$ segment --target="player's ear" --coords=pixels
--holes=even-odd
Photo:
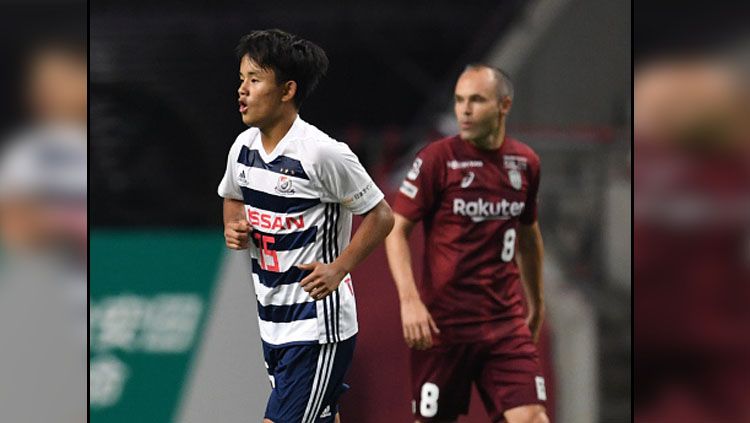
[[[298,87],[296,81],[290,80],[283,83],[283,94],[281,99],[283,101],[281,102],[292,101],[296,94],[297,88]]]
[[[501,100],[500,101],[500,105],[501,113],[503,116],[508,115],[512,106],[512,99],[508,96],[503,96]]]

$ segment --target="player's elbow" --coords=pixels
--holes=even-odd
[[[381,200],[378,204],[365,214],[365,219],[372,219],[375,228],[378,234],[382,234],[381,240],[387,236],[392,230],[394,223],[394,217],[391,208],[385,200]]]
[[[380,219],[381,219],[384,230],[386,236],[391,232],[394,226],[395,220],[393,212],[391,208],[388,203],[382,199],[380,207],[382,207]]]

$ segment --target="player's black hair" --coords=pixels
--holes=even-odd
[[[512,100],[514,97],[514,90],[513,83],[507,72],[498,67],[483,63],[471,63],[466,66],[465,70],[481,68],[487,68],[493,71],[497,80],[503,82],[497,86],[497,96],[499,100],[506,96]]]
[[[315,88],[328,69],[329,61],[323,49],[314,43],[278,29],[258,30],[242,36],[235,50],[239,60],[246,54],[263,69],[270,69],[274,71],[277,84],[292,80],[297,83],[297,90],[293,100],[298,109],[302,103]]]

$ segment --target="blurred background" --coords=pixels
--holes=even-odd
[[[3,343],[0,358],[0,420],[11,422],[81,422],[86,420],[86,310],[87,228],[86,197],[87,35],[85,2],[36,2],[4,1],[0,6],[0,150],[0,337]]]
[[[263,364],[253,293],[244,256],[224,249],[220,199],[216,194],[230,144],[244,127],[236,111],[237,63],[233,50],[240,36],[252,30],[279,27],[323,46],[331,62],[329,73],[299,112],[303,118],[352,148],[381,188],[392,198],[419,147],[457,131],[451,113],[455,80],[468,62],[482,61],[505,68],[515,82],[516,99],[509,121],[509,134],[531,145],[541,156],[540,222],[546,246],[545,275],[548,321],[542,347],[551,394],[549,409],[556,422],[625,422],[631,419],[630,327],[631,231],[631,1],[563,0],[452,1],[408,2],[385,1],[252,3],[180,1],[163,2],[96,0],[90,4],[90,256],[90,410],[92,422],[207,422],[219,417],[222,422],[260,421],[270,388]],[[354,272],[360,323],[357,349],[348,380],[353,387],[341,400],[343,422],[411,421],[407,348],[401,336],[398,300],[381,246]],[[476,394],[465,422],[488,421]],[[419,233],[413,240],[416,257],[424,250]]]
[[[634,329],[635,421],[646,422],[750,422],[750,221],[750,50],[750,28],[747,24],[748,4],[724,1],[696,4],[663,1],[636,8],[635,21],[634,124],[634,195]]]

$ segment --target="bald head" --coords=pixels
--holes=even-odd
[[[494,84],[495,91],[498,101],[506,97],[507,97],[513,100],[514,92],[512,81],[508,75],[502,70],[500,68],[480,63],[474,63],[466,66],[464,73],[469,71],[485,73],[490,76]]]

